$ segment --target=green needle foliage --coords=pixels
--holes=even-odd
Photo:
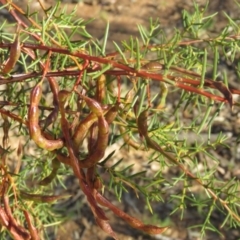
[[[1,239],[6,239],[9,235],[16,239],[40,239],[48,237],[48,227],[56,226],[68,218],[53,210],[71,195],[59,193],[59,185],[69,191],[66,181],[68,176],[74,176],[79,182],[79,186],[86,197],[98,225],[112,237],[117,238],[108,221],[103,210],[102,204],[133,227],[150,234],[161,234],[168,226],[163,224],[172,216],[179,217],[183,222],[191,207],[199,217],[200,221],[189,223],[188,227],[196,229],[203,238],[210,231],[220,235],[223,229],[239,228],[240,223],[239,208],[239,179],[231,175],[229,179],[221,177],[221,161],[230,161],[226,168],[231,171],[230,156],[221,156],[216,153],[219,149],[227,150],[237,143],[238,139],[231,139],[222,132],[213,132],[220,114],[238,111],[240,90],[233,87],[226,72],[222,70],[222,62],[233,64],[235,73],[239,77],[240,67],[237,61],[239,57],[239,27],[236,21],[226,14],[229,23],[217,36],[205,37],[209,27],[214,23],[215,14],[206,16],[207,5],[201,9],[195,2],[193,14],[184,10],[182,14],[183,30],[176,29],[172,37],[166,36],[158,20],[150,19],[149,27],[138,26],[140,38],[131,37],[120,44],[114,42],[115,52],[106,52],[108,41],[109,24],[107,24],[104,37],[101,41],[93,38],[87,31],[88,20],[76,19],[76,12],[68,13],[57,4],[48,9],[42,7],[45,16],[40,20],[36,12],[25,12],[8,0],[0,0],[2,4],[1,9],[7,9],[16,22],[11,25],[7,20],[1,24],[1,38],[0,47],[1,69],[0,80],[2,143],[0,151],[1,157],[1,192],[0,221],[2,226]],[[153,213],[157,227],[147,224],[122,212],[105,197],[106,192],[114,193],[120,203],[124,193],[133,192],[137,198],[144,199],[146,207]],[[136,171],[134,164],[124,157],[119,156],[122,149],[142,154],[141,169]],[[160,218],[154,210],[157,202],[165,206],[172,206],[165,220]],[[61,147],[48,148],[48,144],[52,146],[60,141]],[[38,98],[36,89],[42,87],[42,95]],[[217,226],[214,221],[216,215],[221,217]],[[119,146],[114,150],[109,150],[111,145]],[[16,138],[21,139],[16,147]],[[104,146],[103,141],[108,141],[108,146]],[[153,165],[155,170],[148,171]],[[27,25],[23,19],[29,20]]]

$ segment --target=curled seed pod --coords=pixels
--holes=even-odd
[[[86,158],[82,160],[78,161],[79,167],[82,168],[90,168],[92,167],[104,156],[105,150],[108,144],[108,140],[109,128],[108,124],[104,117],[104,112],[100,104],[96,101],[85,96],[80,95],[86,102],[89,107],[93,112],[93,113],[97,115],[98,123],[98,135],[95,150]],[[60,111],[62,116],[61,121],[63,132],[65,137],[66,143],[69,153],[69,157],[66,157],[66,158],[59,154],[57,156],[58,160],[66,164],[75,165],[77,160],[75,153],[75,149],[73,146],[72,139],[70,139],[70,135],[67,127],[68,125],[65,115],[64,107],[63,106],[66,99],[69,95],[69,92],[64,92],[60,91],[59,94]]]
[[[96,177],[94,180],[93,185],[94,189],[99,190],[101,190],[103,186],[103,185],[99,177]]]
[[[8,122],[8,117],[6,115],[2,114],[3,121],[3,125],[2,126],[4,134],[3,139],[3,147],[6,148],[8,147],[9,139],[9,130],[11,125],[9,121]]]
[[[162,70],[163,68],[164,70],[164,66],[161,64],[157,62],[148,62],[147,64],[143,65],[141,69],[146,70],[150,72],[157,72]]]
[[[17,156],[16,163],[14,171],[15,174],[18,174],[21,167],[21,163],[23,152],[23,146],[20,140],[18,145],[17,152]]]
[[[149,136],[148,135],[148,127],[147,122],[148,114],[148,110],[143,110],[145,111],[141,112],[138,118],[138,122],[137,120],[138,126],[138,130],[140,133],[141,134],[145,137]]]
[[[73,135],[72,140],[73,138],[74,149],[79,149],[89,130],[92,125],[97,121],[97,117],[94,113],[90,113],[85,119],[83,119],[77,127]]]
[[[81,145],[84,139],[85,139],[90,128],[97,120],[98,119],[95,113],[92,112],[84,119],[80,122],[76,128],[74,133],[72,137],[74,148],[77,151]],[[109,112],[112,109],[108,107],[107,107],[103,109],[103,113],[105,114]],[[106,119],[108,122],[107,118]]]
[[[99,117],[103,116],[103,110],[101,106],[97,101],[83,95],[81,95],[81,96],[87,104],[90,109],[91,109],[93,113],[95,113],[97,117]]]
[[[120,134],[121,132],[121,137],[122,137],[125,143],[126,144],[132,147],[137,150],[143,150],[143,151],[147,149],[140,143],[132,139],[130,135],[128,134],[123,126],[118,126],[119,128]]]
[[[115,105],[109,109],[110,110],[106,113],[105,118],[108,124],[111,124],[114,120],[118,114],[119,106],[119,104],[117,104]]]
[[[112,229],[109,223],[107,223],[109,222],[98,218],[96,218],[96,222],[99,227],[105,232],[110,235],[113,239],[117,240],[118,239],[116,234],[115,233]]]
[[[9,224],[9,219],[5,211],[1,206],[0,208],[0,221],[1,225],[7,227]]]
[[[16,35],[15,39],[11,47],[10,48],[10,54],[8,59],[5,65],[2,70],[2,73],[6,74],[10,73],[12,69],[13,69],[17,62],[21,54],[21,46],[19,38],[19,30]]]
[[[19,142],[17,150],[17,156],[20,157],[22,156],[23,150],[23,146],[21,142],[19,140]]]
[[[148,233],[151,234],[159,234],[166,230],[168,228],[166,227],[159,227],[151,225],[146,225],[142,222],[136,218],[133,217],[127,214],[115,206],[109,201],[99,193],[96,194],[96,199],[99,204],[108,208],[116,215],[121,218],[128,223],[132,227]]]
[[[105,120],[102,108],[98,102],[85,96],[81,96],[86,102],[90,109],[97,115],[98,119],[98,136],[96,146],[94,151],[86,158],[80,161],[79,162],[79,166],[82,168],[88,168],[92,167],[104,156],[106,148],[108,145],[109,126],[107,121]]]
[[[9,141],[9,130],[11,125],[9,121],[8,122],[8,117],[6,115],[2,114],[3,121],[3,125],[2,126],[4,134],[3,137],[2,141],[2,145],[4,149],[8,149]],[[4,155],[2,157],[2,162],[5,164],[7,160],[7,152],[9,151],[6,151]]]
[[[148,132],[148,127],[147,123],[148,115],[148,110],[145,110],[139,114],[137,125],[138,123],[138,129],[140,133],[141,134],[142,134],[146,141],[148,147],[154,149],[154,150],[159,152],[169,160],[173,163],[177,165],[186,173],[190,176],[192,177],[193,176],[189,171],[185,169],[183,165],[181,165],[173,155],[167,152],[155,141],[149,137]]]
[[[95,97],[98,102],[103,102],[104,97],[105,99],[106,90],[105,92],[106,84],[106,78],[104,74],[100,75],[97,79],[96,88],[96,95]]]
[[[30,214],[26,211],[24,211],[25,218],[28,226],[28,229],[30,233],[31,237],[32,240],[40,240],[40,237],[38,231],[32,223],[30,218]]]
[[[60,166],[60,163],[57,158],[54,158],[52,161],[52,172],[46,177],[39,182],[39,185],[45,186],[49,184],[53,181],[57,174],[57,172]]]
[[[30,99],[30,103],[28,117],[29,122],[28,126],[30,134],[30,136],[37,145],[42,148],[51,151],[58,149],[63,147],[63,142],[61,139],[55,140],[50,140],[45,138],[42,134],[39,124],[39,111],[38,106],[41,98],[42,92],[42,81],[41,81],[32,89]]]
[[[69,155],[68,160],[64,160],[67,165],[69,161],[69,165],[72,167],[75,174],[79,179],[80,180],[83,178],[82,173],[80,170],[78,163],[78,160],[75,154],[71,137],[70,136],[69,128],[69,124],[67,120],[65,115],[65,111],[64,106],[66,101],[70,94],[70,92],[63,90],[58,93],[59,102],[59,106],[61,115],[61,124],[62,130],[65,140],[65,146],[67,147]],[[57,157],[59,161],[65,163],[58,157]]]
[[[23,191],[20,191],[20,194],[21,198],[31,201],[45,203],[49,203],[54,202],[58,200],[71,197],[71,195],[70,194],[60,195],[49,195],[33,194],[27,193]]]
[[[7,227],[7,228],[11,233],[14,239],[30,239],[29,233],[28,232],[23,226],[19,225],[19,224],[13,214],[11,208],[9,204],[9,198],[7,196],[3,196],[3,200],[4,206],[5,211],[9,219],[9,223]]]
[[[165,107],[166,103],[166,99],[168,95],[168,88],[166,84],[167,83],[161,82],[160,83],[160,102],[157,107],[157,109],[161,109]]]
[[[49,77],[48,80],[50,87],[51,90],[53,94],[53,103],[54,107],[50,114],[46,117],[46,119],[40,121],[39,124],[43,129],[45,129],[54,122],[56,121],[58,114],[59,108],[58,97],[59,87],[55,79],[51,77]]]

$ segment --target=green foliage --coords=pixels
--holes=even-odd
[[[228,181],[219,178],[218,169],[220,163],[215,151],[218,147],[227,148],[228,137],[221,132],[213,134],[213,126],[221,111],[239,108],[239,102],[231,95],[240,94],[239,90],[230,87],[227,74],[221,70],[220,60],[233,63],[239,77],[239,64],[234,64],[239,56],[239,28],[237,23],[226,14],[229,24],[215,37],[204,38],[202,34],[212,26],[215,14],[206,17],[207,4],[202,10],[195,2],[194,13],[183,11],[183,30],[176,29],[172,37],[168,39],[157,20],[150,19],[148,30],[138,25],[140,39],[131,37],[120,44],[114,43],[116,51],[108,54],[106,50],[109,28],[107,23],[103,41],[95,40],[87,31],[87,21],[75,18],[75,11],[69,14],[57,4],[49,9],[43,9],[45,14],[42,20],[38,19],[37,13],[24,13],[11,2],[2,0],[2,8],[10,6],[31,21],[28,27],[10,11],[18,26],[23,25],[19,32],[10,33],[11,24],[4,22],[1,27],[2,32],[1,53],[1,67],[0,84],[4,86],[0,91],[3,137],[1,152],[2,187],[1,191],[2,203],[0,215],[0,221],[5,228],[0,237],[6,237],[7,232],[16,238],[14,231],[19,230],[18,235],[23,238],[27,234],[32,237],[43,234],[39,230],[59,223],[66,219],[53,211],[53,206],[57,200],[68,197],[62,194],[56,195],[55,191],[60,185],[66,188],[65,183],[67,176],[74,175],[79,181],[79,185],[86,196],[96,219],[102,229],[117,238],[105,218],[99,205],[104,205],[131,225],[150,234],[163,232],[164,228],[147,225],[123,213],[104,198],[103,191],[113,192],[120,202],[124,193],[133,191],[137,197],[143,198],[149,211],[157,218],[153,208],[156,202],[167,205],[169,201],[173,207],[167,218],[160,221],[168,222],[172,214],[183,220],[189,207],[194,208],[201,217],[201,222],[189,228],[197,228],[203,239],[208,230],[221,234],[221,229],[212,222],[212,216],[217,213],[223,216],[221,227],[236,228],[240,226],[239,205],[239,180],[233,177]],[[136,172],[134,164],[117,154],[122,150],[117,149],[96,160],[95,148],[104,153],[115,142],[124,150],[143,152],[142,169]],[[31,141],[30,126],[38,127],[38,122],[41,132],[36,137],[56,141],[62,141],[63,147],[49,151],[47,144],[37,148],[38,140]],[[14,210],[14,217],[23,227],[26,220],[29,226],[31,222],[24,214],[25,210],[33,217],[37,230],[31,232],[30,226],[24,229],[14,224],[14,230],[8,229],[8,223],[12,221],[7,209],[10,205]],[[73,137],[79,126],[86,126],[87,131],[78,145]],[[40,82],[44,82],[43,93],[38,103],[34,96],[34,87]],[[109,127],[111,134],[107,136],[109,144],[106,150],[98,141]],[[34,122],[29,120],[30,108],[40,109],[40,113]],[[13,135],[24,138],[16,149],[12,146]],[[20,51],[21,55],[17,60],[10,56],[13,50]],[[13,49],[19,34],[21,50]],[[147,171],[153,164],[157,165],[157,170],[149,175]],[[92,161],[91,167],[81,167],[81,163]],[[8,72],[6,66],[8,62],[13,64]],[[7,156],[11,161],[16,160],[16,164],[10,164],[7,160]],[[65,95],[61,98],[58,89]],[[91,127],[86,125],[93,120]],[[88,148],[82,142],[88,142]],[[87,169],[83,174],[82,168]]]

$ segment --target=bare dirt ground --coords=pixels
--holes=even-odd
[[[77,8],[77,15],[84,19],[95,18],[95,21],[89,24],[87,29],[96,38],[101,39],[104,35],[104,30],[106,26],[106,22],[110,21],[110,29],[108,51],[112,50],[113,46],[112,41],[119,43],[123,40],[129,39],[129,36],[139,36],[137,25],[148,26],[149,18],[159,19],[162,26],[170,36],[176,26],[178,28],[182,26],[181,13],[183,9],[193,12],[193,5],[191,1],[175,0],[98,0],[92,1],[79,1]],[[91,212],[82,194],[78,188],[78,183],[74,184],[74,179],[70,179],[67,183],[76,197],[72,201],[67,203],[65,207],[68,212],[73,212],[73,217],[60,226],[59,231],[52,236],[51,239],[66,240],[75,240],[79,239],[84,240],[108,240],[112,239],[97,227]],[[200,239],[200,235],[197,231],[186,229],[190,224],[199,222],[202,219],[194,209],[188,209],[186,216],[182,222],[177,217],[169,216],[172,227],[160,236],[152,237],[129,227],[126,223],[115,217],[109,212],[108,216],[113,227],[120,239],[125,240],[134,240],[132,239],[145,240],[157,239],[166,240],[195,240]],[[227,20],[224,16],[223,11],[227,12],[232,17],[238,17],[240,12],[233,0],[215,0],[210,2],[208,10],[210,14],[218,12],[212,31],[213,34],[227,24]],[[118,203],[112,195],[107,196],[112,199],[113,203],[119,206],[128,213],[145,221],[154,221],[146,209],[144,209],[145,204],[142,199],[137,199],[132,192],[123,195],[122,203]],[[210,234],[204,239],[219,239],[234,240],[240,238],[239,229],[223,232],[223,237],[215,236]],[[166,208],[163,204],[156,204],[153,209],[161,219],[166,219],[171,210]],[[139,166],[139,161],[142,157],[135,152],[129,153],[122,153],[130,160],[135,161],[136,165]],[[76,6],[76,4],[66,0],[61,3],[70,13]],[[45,0],[46,7],[55,4],[54,0]],[[205,4],[205,0],[198,0],[199,5]],[[32,4],[33,10],[38,8],[37,4]],[[214,221],[217,225],[219,215]],[[230,125],[230,129],[235,127]],[[20,6],[20,2],[16,1]]]
[[[149,26],[149,19],[151,18],[154,20],[159,19],[162,27],[167,33],[171,35],[174,28],[178,28],[182,26],[182,18],[181,14],[183,9],[190,11],[194,10],[192,1],[174,0],[117,0],[88,0],[83,1],[78,1],[77,10],[77,15],[84,19],[94,18],[96,20],[89,24],[87,29],[92,35],[98,39],[101,39],[104,35],[104,31],[108,20],[110,23],[110,29],[108,49],[113,49],[112,40],[118,43],[123,40],[129,39],[129,36],[139,36],[137,25],[141,25],[146,27]],[[218,15],[215,19],[216,23],[212,31],[217,33],[217,31],[226,25],[227,21],[224,15],[223,11],[227,13],[232,17],[237,17],[239,12],[233,0],[218,0],[214,1],[210,1],[208,9],[209,15],[218,11]],[[62,5],[67,7],[67,10],[71,13],[76,6],[76,3],[70,3],[72,0],[65,0]],[[205,6],[207,0],[198,0],[197,3],[201,6]],[[56,2],[53,0],[46,0],[46,4],[50,6]]]

